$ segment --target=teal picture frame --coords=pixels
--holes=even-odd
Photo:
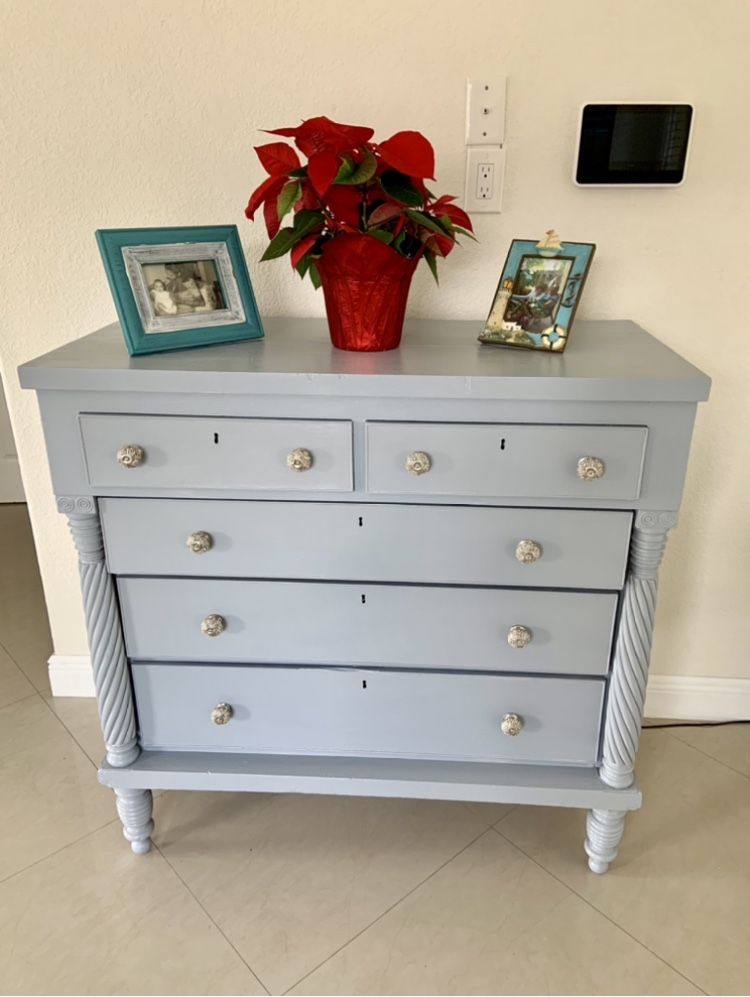
[[[568,343],[575,315],[595,250],[596,244],[564,242],[555,248],[546,247],[543,243],[530,240],[513,240],[503,268],[502,275],[485,326],[477,339],[485,344],[562,353]]]
[[[263,338],[264,332],[236,225],[97,230],[96,238],[128,351],[131,356]],[[173,290],[176,286],[192,293],[194,304],[177,304]],[[172,290],[167,291],[167,277],[154,279],[149,289],[149,275],[176,272]],[[156,290],[161,293],[167,305],[157,302]],[[193,273],[185,279],[192,267]]]

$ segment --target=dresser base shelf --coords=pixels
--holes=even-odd
[[[482,762],[463,762],[327,756],[272,755],[146,750],[131,765],[119,769],[104,762],[98,776],[102,784],[115,789],[244,791],[270,793],[301,793],[453,800],[600,809],[623,811],[639,809],[642,795],[636,783],[626,789],[613,789],[602,782],[595,768]]]

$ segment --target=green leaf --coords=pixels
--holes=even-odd
[[[334,179],[333,184],[347,184],[351,182],[350,178],[352,177],[355,171],[355,165],[351,157],[345,156],[343,161]]]
[[[418,224],[442,236],[451,238],[452,232],[446,229],[435,219],[423,212],[408,209],[405,214]]]
[[[386,194],[394,200],[413,207],[421,207],[423,200],[422,196],[406,175],[393,171],[388,171],[381,176],[380,181],[382,187]]]
[[[298,181],[294,180],[284,185],[277,199],[277,211],[279,219],[283,219],[292,208],[297,201],[301,193],[301,186]]]
[[[454,225],[453,230],[456,233],[467,236],[474,241],[478,242],[477,237],[471,232],[466,229],[456,225]]]
[[[307,210],[298,212],[295,216],[293,228],[286,227],[281,229],[270,243],[266,250],[261,257],[261,261],[271,260],[282,256],[289,251],[296,243],[323,223],[323,216],[321,212]]]
[[[392,233],[378,229],[369,229],[367,234],[377,239],[385,244],[390,244],[393,240],[394,237]]]
[[[324,217],[321,211],[305,209],[298,212],[295,216],[293,225],[294,229],[301,237],[313,231],[317,225],[322,225],[324,221]]]
[[[307,178],[307,166],[289,171],[287,175],[291,178],[298,179]]]
[[[433,275],[435,282],[439,285],[437,266],[437,259],[435,254],[430,250],[426,249],[424,253],[424,257]]]
[[[293,228],[285,227],[280,230],[270,243],[261,257],[261,262],[281,257],[290,250],[300,238]]]
[[[305,277],[312,262],[312,258],[308,253],[297,263],[296,269],[301,278]]]
[[[377,168],[377,161],[375,155],[369,150],[365,150],[363,161],[354,168],[354,164],[351,164],[351,168],[347,174],[341,179],[339,179],[345,164],[341,168],[334,182],[345,185],[357,185],[367,183],[375,175]]]
[[[315,289],[319,289],[322,283],[322,282],[318,268],[314,260],[311,260],[309,268],[309,275]]]

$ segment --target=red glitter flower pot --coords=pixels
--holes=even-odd
[[[400,343],[407,300],[411,281],[418,259],[407,259],[372,236],[347,234],[337,236],[326,244],[317,265],[321,278],[331,339],[334,346],[342,350],[359,351],[384,351],[397,348]]]

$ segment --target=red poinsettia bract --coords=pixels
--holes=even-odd
[[[374,238],[409,260],[424,257],[437,281],[437,258],[447,256],[455,246],[458,234],[473,237],[471,220],[450,195],[435,198],[424,182],[434,178],[434,150],[426,138],[417,131],[401,131],[380,143],[371,142],[374,132],[371,128],[338,123],[322,116],[305,120],[297,127],[274,129],[269,133],[291,139],[308,161],[302,164],[295,148],[279,140],[255,148],[268,177],[251,195],[245,213],[251,221],[262,205],[270,242],[261,260],[276,259],[289,251],[292,265],[303,277],[308,274],[316,287],[321,284],[316,261],[322,254],[328,241],[340,234],[359,234]],[[291,222],[281,227],[288,215]]]

